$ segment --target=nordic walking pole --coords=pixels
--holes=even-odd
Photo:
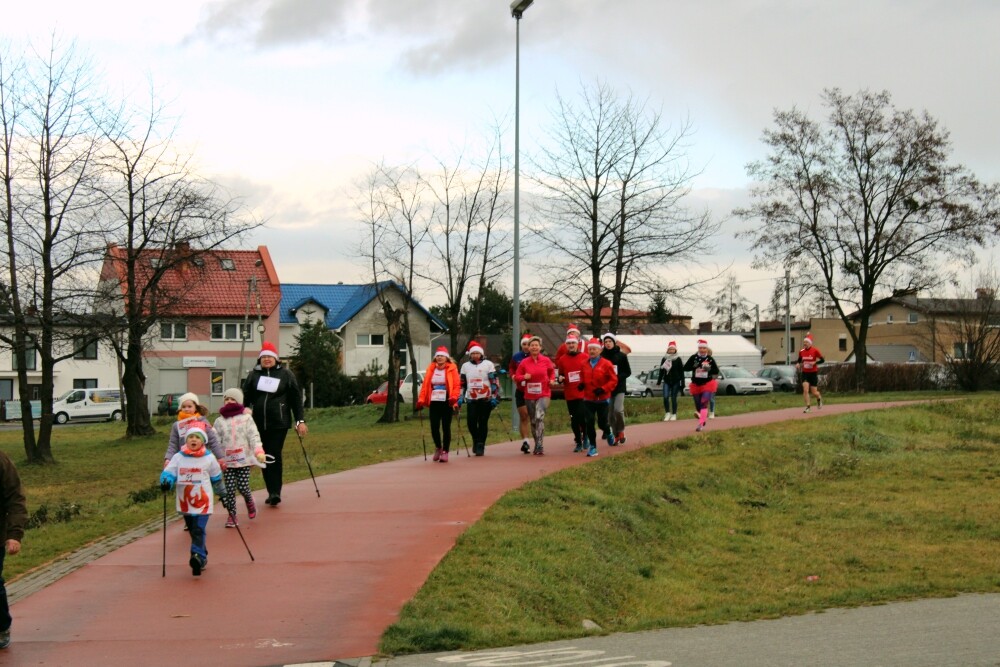
[[[461,423],[461,411],[460,406],[456,412],[458,428],[459,428],[461,437],[467,453],[467,457],[471,457],[469,448]]]
[[[227,507],[227,512],[243,543],[252,562],[256,561],[240,529],[234,512],[229,511]],[[235,507],[235,495],[234,497],[234,509]],[[225,506],[224,502],[223,504],[224,508]]]
[[[166,570],[165,566],[166,562],[166,548],[167,536],[166,532],[167,516],[167,492],[165,489],[163,492],[163,542],[162,577],[166,576]]]
[[[302,437],[298,432],[296,428],[296,433],[299,442],[302,449],[303,455],[311,476],[318,499],[320,497],[320,493],[313,471],[312,467],[305,449]]]
[[[420,429],[423,448],[424,460],[427,461],[427,454],[426,441],[424,433],[423,416],[422,409],[418,408],[417,412],[418,412],[420,420]]]

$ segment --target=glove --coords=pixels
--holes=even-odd
[[[491,407],[496,408],[499,404],[499,400],[495,397],[494,397],[490,399],[490,403]]]
[[[266,459],[265,453],[263,449],[257,449],[255,452],[255,456],[256,460],[260,463],[265,463]]]
[[[595,397],[601,397],[605,392],[606,391],[599,387],[595,389],[594,388],[593,393]]]
[[[586,387],[585,383],[582,383],[582,382],[577,385],[577,389],[580,391],[584,391]]]
[[[171,472],[164,470],[161,474],[159,481],[161,490],[168,491],[173,488],[176,481],[176,476]]]
[[[222,497],[226,496],[227,490],[224,481],[220,478],[217,482],[213,482],[212,486],[217,496]]]
[[[457,406],[462,406],[465,401],[465,396],[464,394],[459,397],[457,402]]]

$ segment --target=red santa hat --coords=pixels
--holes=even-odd
[[[471,341],[467,349],[467,353],[470,355],[474,353],[477,353],[484,356],[484,350],[482,346],[476,341]]]
[[[279,355],[275,346],[272,342],[265,341],[262,345],[258,358],[269,356],[278,359]]]
[[[708,341],[705,339],[698,339],[697,343],[698,347],[708,347]]]
[[[580,339],[577,335],[573,334],[568,334],[565,340],[566,345],[567,344],[574,343],[580,343]]]
[[[528,333],[524,333],[521,338],[520,343],[522,346],[528,344],[533,337],[532,334]]]
[[[676,341],[670,341],[667,346],[668,351],[670,348],[677,349],[677,345]]]
[[[447,358],[451,356],[446,346],[439,346],[435,351],[434,356],[435,358],[439,356],[443,356]]]
[[[573,332],[577,332],[575,333],[580,335],[581,331],[578,326],[574,323],[569,323],[567,329],[567,334],[571,334]]]
[[[813,337],[810,331],[805,335],[804,339],[804,343],[807,343],[811,345],[813,344]]]
[[[594,347],[599,348],[604,347],[601,341],[595,337],[590,339],[587,344],[588,348]]]

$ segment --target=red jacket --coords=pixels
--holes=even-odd
[[[555,379],[555,367],[551,359],[540,354],[536,360],[529,355],[521,361],[515,373],[515,380],[519,385],[523,384],[524,396],[526,400],[535,400],[552,395],[549,383]],[[524,377],[528,374],[532,375],[530,379]]]
[[[585,398],[584,392],[577,387],[583,382],[584,366],[589,366],[587,354],[579,352],[575,354],[565,353],[557,358],[555,364],[559,372],[560,380],[564,386],[565,401],[576,400]]]
[[[600,401],[609,399],[617,385],[618,379],[613,364],[604,357],[599,357],[596,365],[592,366],[589,357],[585,364],[583,380],[584,388],[583,392],[585,400],[592,401]],[[604,390],[600,395],[595,394],[595,388]]]
[[[453,362],[449,361],[444,364],[446,399],[451,408],[455,406],[461,393],[461,382],[457,367]],[[417,408],[429,407],[432,399],[433,382],[432,378],[437,365],[433,360],[426,370],[417,401]]]

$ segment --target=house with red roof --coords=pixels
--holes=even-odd
[[[213,249],[192,253],[185,243],[166,248],[142,250],[134,267],[141,286],[160,270],[158,297],[142,301],[146,310],[158,320],[147,338],[143,365],[150,409],[155,412],[159,396],[194,391],[213,412],[221,406],[224,390],[240,384],[240,377],[253,367],[263,341],[279,342],[278,308],[281,300],[281,285],[267,247],[259,245],[256,250]],[[102,266],[100,293],[110,298],[110,310],[122,312],[127,291],[124,287],[127,267],[125,249],[110,244]],[[190,253],[190,259],[185,259],[182,253]]]

